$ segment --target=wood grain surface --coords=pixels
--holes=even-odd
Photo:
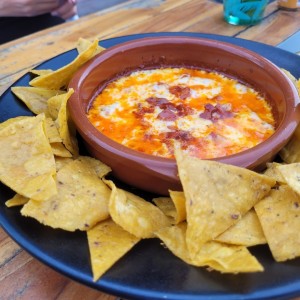
[[[70,49],[74,48],[79,37],[87,38],[91,40],[95,38],[104,39],[125,35],[150,32],[173,32],[182,31],[218,34],[242,38],[265,43],[274,46],[281,42],[300,29],[300,10],[295,12],[279,10],[275,0],[268,5],[262,22],[255,26],[233,26],[226,23],[223,19],[223,7],[220,1],[178,0],[132,0],[102,11],[83,17],[78,20],[54,27],[0,46],[0,94],[4,92],[14,81],[38,64],[52,57]],[[83,299],[90,300],[94,299],[111,300],[115,298],[77,283],[54,271],[33,258],[23,250],[0,228],[0,300],[27,299],[33,300],[38,299],[48,300],[57,299]]]

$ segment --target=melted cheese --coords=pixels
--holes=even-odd
[[[97,97],[88,113],[88,118],[97,129],[110,138],[132,149],[149,154],[170,158],[174,158],[174,142],[180,143],[183,150],[193,155],[203,159],[220,157],[237,153],[255,146],[265,140],[273,134],[275,122],[271,109],[266,100],[253,89],[235,80],[218,73],[201,70],[181,68],[164,68],[151,70],[137,71],[109,83]]]

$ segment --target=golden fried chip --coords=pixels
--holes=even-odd
[[[97,49],[98,45],[98,40],[95,40],[88,48],[77,56],[72,62],[61,68],[48,74],[43,75],[37,77],[30,81],[30,85],[34,87],[41,87],[49,89],[58,90],[67,87],[70,80],[77,70],[86,62],[93,57]]]
[[[166,216],[171,218],[173,224],[174,223],[175,225],[176,213],[176,209],[174,204],[171,198],[169,197],[156,197],[158,198],[154,198],[153,201],[155,204]]]
[[[60,136],[57,128],[54,121],[50,118],[46,118],[45,121],[45,133],[48,138],[49,142],[52,143],[62,142],[62,140]]]
[[[47,107],[49,115],[53,120],[56,120],[58,116],[59,111],[62,104],[62,102],[65,98],[71,96],[65,93],[64,94],[51,97],[47,102]]]
[[[87,49],[92,45],[92,42],[88,40],[83,38],[79,38],[77,43],[77,47],[76,47],[79,54],[83,52]],[[104,50],[106,49],[98,45],[96,52],[95,50],[95,55],[103,51]]]
[[[17,194],[12,198],[10,199],[5,202],[5,205],[8,207],[20,206],[26,204],[29,200],[29,198],[23,196],[18,194]]]
[[[29,87],[23,87],[20,86],[16,87],[12,87],[11,89],[14,94],[22,101],[25,103],[25,104],[30,110],[31,111],[36,114],[45,113],[46,116],[48,116],[47,100],[52,97],[64,93],[63,91],[57,90],[51,90],[43,88]]]
[[[261,224],[268,243],[273,256],[276,261],[284,261],[300,256],[300,196],[287,185],[280,186],[278,190],[272,190],[269,196],[268,196],[254,206]]]
[[[206,265],[213,269],[221,272],[222,273],[241,273],[260,272],[264,270],[263,266],[259,263],[257,259],[253,256],[245,246],[229,245],[217,242],[212,241],[204,244],[200,251],[199,255],[193,260],[193,264],[198,265]]]
[[[109,202],[109,212],[113,220],[123,228],[123,229],[140,238],[149,238],[154,237],[154,232],[161,228],[171,225],[169,219],[164,215],[160,209],[151,203],[131,193],[121,189],[117,188],[112,181],[106,181],[112,190],[111,196]]]
[[[279,163],[274,162],[270,163],[267,163],[267,168],[264,173],[264,175],[268,176],[275,179],[277,182],[281,184],[285,184],[286,182],[280,171],[279,171],[277,167],[281,165],[283,165]]]
[[[175,224],[178,224],[183,221],[186,220],[186,201],[184,193],[180,191],[173,191],[169,190],[169,193],[172,200],[175,206],[176,210],[176,215]]]
[[[179,175],[183,187],[186,200],[187,220],[187,244],[192,259],[197,256],[203,244],[215,238],[231,226],[239,221],[243,215],[247,213],[256,203],[269,193],[271,187],[275,185],[276,181],[270,177],[262,175],[246,169],[221,163],[214,161],[208,161],[189,156],[177,149],[175,156],[177,161]]]
[[[93,280],[96,281],[110,268],[134,246],[134,245],[138,243],[140,239],[129,233],[110,219],[99,223],[91,229],[87,231],[87,235],[91,262],[93,274]]]
[[[298,126],[294,134],[290,140],[285,147],[284,147],[280,150],[279,155],[284,162],[287,163],[295,163],[300,162],[300,127]]]
[[[178,224],[186,219],[186,215],[185,200],[184,193],[180,191],[169,191],[170,197],[160,197],[153,199],[153,202],[161,209],[164,214],[172,219],[172,223],[174,224]]]
[[[44,75],[49,74],[54,71],[50,69],[38,70],[40,69],[34,69],[30,71],[32,74],[40,76]]]
[[[182,223],[176,225],[162,228],[155,232],[155,234],[165,245],[173,254],[185,262],[189,264],[193,264],[193,263],[190,257],[186,243],[186,222],[180,222]]]
[[[228,245],[212,241],[204,244],[201,248],[197,256],[193,259],[191,259],[186,242],[186,222],[181,223],[170,227],[166,227],[161,229],[155,233],[172,253],[187,263],[199,267],[209,267],[221,272],[226,273],[255,272],[261,271],[264,269],[257,260],[244,246]]]
[[[53,177],[56,172],[54,157],[48,140],[44,131],[44,126],[45,116],[42,114],[35,117],[16,118],[15,122],[9,120],[8,126],[2,125],[0,132],[0,181],[18,193],[26,197],[38,200],[45,200],[57,193],[55,181]]]
[[[76,157],[78,156],[79,150],[77,141],[76,136],[76,130],[74,125],[69,115],[67,108],[67,102],[70,96],[71,96],[75,90],[71,89],[65,94],[64,94],[58,114],[58,116],[55,122],[59,132],[60,136],[65,147]]]
[[[62,143],[51,143],[51,147],[54,155],[57,156],[61,157],[70,158],[72,157],[72,155],[65,147]]]
[[[102,162],[97,159],[85,156],[79,156],[77,159],[77,160],[82,162],[82,163],[86,164],[95,171],[97,175],[99,178],[103,178],[106,175],[111,172],[111,168]]]
[[[248,247],[252,246],[266,243],[266,239],[262,229],[261,225],[254,209],[252,209],[244,215],[237,223],[229,228],[219,236],[215,238],[216,241],[226,243],[228,244],[241,245]]]
[[[62,168],[67,164],[73,161],[73,159],[72,158],[64,157],[59,157],[57,156],[55,157],[56,171],[58,171]],[[78,160],[80,158],[79,156]]]
[[[279,166],[277,167],[279,171],[288,185],[295,191],[300,195],[300,180],[299,182],[300,163],[291,163],[293,164],[288,164]]]
[[[92,158],[86,157],[81,158],[68,163],[57,172],[57,178],[58,194],[43,202],[39,202],[31,200],[22,208],[21,213],[25,216],[33,217],[41,223],[52,227],[64,229],[69,231],[80,230],[88,230],[101,220],[105,220],[109,217],[108,210],[108,203],[111,192],[107,186],[99,177],[96,171],[93,167],[94,162]]]

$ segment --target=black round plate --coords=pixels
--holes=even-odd
[[[0,184],[0,224],[9,235],[22,247],[39,260],[61,273],[84,284],[99,290],[129,299],[198,299],[286,299],[300,295],[300,258],[282,263],[275,262],[267,246],[258,246],[250,249],[266,269],[263,273],[245,274],[221,274],[217,272],[209,272],[203,268],[189,266],[171,254],[168,249],[161,246],[158,239],[143,240],[118,262],[97,282],[93,282],[89,258],[89,252],[85,233],[79,232],[72,233],[43,226],[33,219],[22,217],[20,213],[20,208],[6,208],[4,202],[15,194],[10,189]],[[300,57],[296,55],[274,47],[255,42],[223,36],[194,33],[151,33],[127,36],[109,39],[99,42],[102,46],[107,48],[125,41],[150,36],[172,36],[177,35],[199,37],[220,40],[241,46],[259,53],[279,66],[288,70],[296,77],[300,78]],[[20,115],[32,115],[28,110],[8,89],[0,98],[0,122],[12,117]],[[77,54],[76,50],[71,50],[47,61],[40,65],[37,69],[56,69],[72,61]],[[27,74],[16,82],[12,86],[27,86],[31,76]]]

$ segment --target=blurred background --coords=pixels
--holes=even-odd
[[[121,3],[128,1],[129,0],[78,0],[78,6],[77,4],[78,9],[78,13],[79,17],[87,15],[93,13],[97,11],[102,10]]]

